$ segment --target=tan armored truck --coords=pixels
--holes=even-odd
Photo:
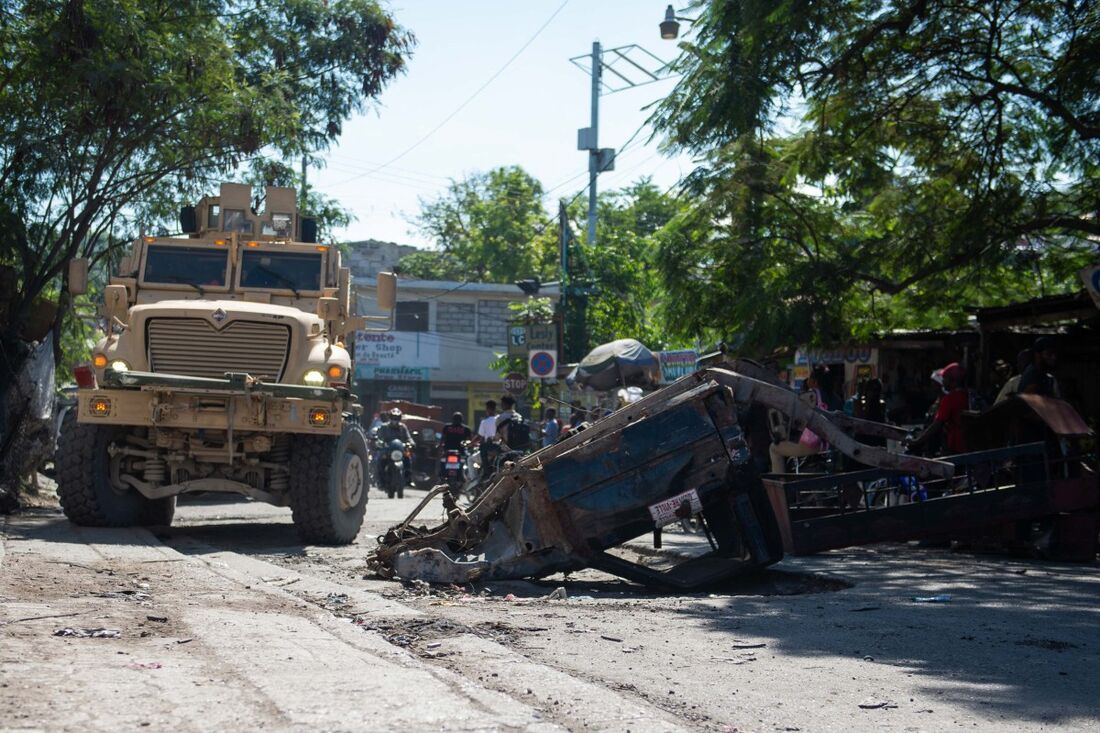
[[[360,530],[367,500],[369,458],[359,407],[351,391],[352,361],[346,341],[357,330],[385,330],[391,326],[397,283],[390,272],[378,276],[378,307],[391,316],[352,316],[351,274],[335,248],[316,243],[316,222],[297,213],[294,189],[267,187],[263,213],[252,211],[250,186],[223,183],[219,194],[180,211],[184,237],[141,237],[106,288],[101,314],[107,321],[107,336],[94,347],[92,363],[77,368],[78,402],[74,419],[62,433],[58,454],[58,493],[66,516],[75,523],[88,526],[169,525],[178,494],[203,491],[237,493],[289,508],[304,540],[317,543],[349,543]],[[81,293],[86,281],[86,264],[70,267],[70,289]]]

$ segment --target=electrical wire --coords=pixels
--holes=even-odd
[[[455,117],[508,68],[541,34],[568,4],[570,0],[564,0],[561,4],[522,46],[490,77],[437,125],[415,142],[392,158],[371,171],[335,184],[337,186],[346,184],[382,169],[401,159],[425,142]]]

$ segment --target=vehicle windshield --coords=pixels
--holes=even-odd
[[[147,251],[144,278],[145,283],[181,284],[190,285],[199,289],[203,287],[222,287],[226,286],[227,252],[223,249],[154,245],[150,245]]]
[[[297,295],[300,291],[319,291],[321,287],[322,257],[321,253],[254,250],[250,251],[246,250],[242,257],[240,284],[241,288],[289,289]]]

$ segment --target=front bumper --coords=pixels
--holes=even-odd
[[[230,373],[225,380],[135,371],[119,372],[109,369],[105,371],[103,388],[79,390],[77,418],[80,423],[158,427],[162,428],[336,434],[342,430],[342,411],[350,396],[347,391],[334,388],[260,382],[246,374]],[[322,425],[310,419],[318,411],[324,411],[327,417]]]

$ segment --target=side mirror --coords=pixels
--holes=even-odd
[[[380,272],[377,278],[377,304],[379,309],[386,310],[392,310],[396,307],[397,287],[397,279],[395,274],[390,272]]]
[[[190,234],[198,231],[196,211],[195,206],[184,206],[180,209],[179,218],[182,232]]]
[[[67,283],[68,292],[72,295],[80,295],[86,293],[88,289],[89,260],[85,258],[73,258],[68,262]]]
[[[337,298],[329,297],[322,297],[318,299],[316,313],[322,320],[327,321],[338,320],[340,313],[339,302]]]
[[[116,318],[122,322],[126,322],[125,316],[127,315],[128,305],[128,295],[126,285],[114,284],[116,285],[109,285],[105,288],[104,299],[104,313],[110,323]]]

